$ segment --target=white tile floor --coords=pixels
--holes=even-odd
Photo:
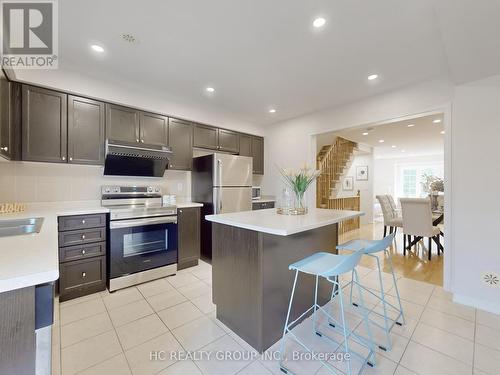
[[[177,275],[113,293],[103,292],[58,304],[53,334],[53,374],[119,375],[124,374],[144,375],[151,374],[213,375],[235,374],[244,375],[281,374],[276,360],[261,358],[253,359],[248,355],[237,360],[225,361],[203,358],[188,360],[176,360],[167,354],[163,360],[150,360],[150,351],[219,351],[256,353],[251,347],[215,318],[215,307],[211,301],[211,265],[202,262],[198,266],[181,271]],[[439,287],[400,277],[398,282],[408,323],[402,327],[395,326],[392,335],[393,347],[390,352],[377,351],[377,367],[365,369],[364,374],[429,375],[441,374],[494,375],[500,374],[500,316],[452,303],[450,295]],[[342,347],[311,334],[311,319],[294,328],[298,335],[317,352],[342,352]],[[330,373],[316,361],[291,361],[287,366],[298,375],[325,375]],[[356,311],[350,308],[347,317],[351,328],[362,334],[367,331]],[[374,289],[378,288],[376,275],[372,270],[360,267],[359,272],[365,285]],[[381,311],[381,306],[375,298],[369,298],[365,292],[367,305],[376,311]],[[298,345],[288,340],[287,353],[296,350],[304,352]],[[390,288],[391,279],[384,275],[389,295],[394,295],[394,290]],[[345,364],[332,361],[333,366],[345,372]],[[374,329],[376,339],[383,340],[382,333]],[[353,371],[361,365],[352,360]],[[269,349],[278,349],[278,343]],[[326,320],[320,318],[322,325]]]

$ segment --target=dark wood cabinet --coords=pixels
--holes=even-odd
[[[173,154],[169,161],[169,169],[180,170],[192,170],[193,146],[193,126],[190,122],[169,118],[168,131],[169,146],[171,147]]]
[[[239,155],[244,156],[253,156],[252,153],[252,136],[244,134],[240,134],[239,137]]]
[[[218,149],[222,151],[230,152],[235,153],[239,153],[240,146],[240,142],[238,133],[231,131],[222,129],[218,129]]]
[[[140,137],[139,124],[140,112],[134,109],[111,104],[106,104],[106,130],[107,138],[113,140],[131,142],[140,142]]]
[[[253,168],[253,174],[264,174],[264,139],[261,137],[252,137],[252,146]]]
[[[193,131],[193,143],[194,147],[206,148],[216,150],[218,149],[218,129],[213,127],[197,124],[195,124]]]
[[[105,106],[103,102],[93,100],[74,96],[68,96],[68,162],[80,164],[96,164],[100,165],[104,163],[105,125]]]
[[[140,112],[140,143],[166,145],[168,144],[168,118],[165,116],[144,112]]]
[[[22,89],[22,159],[29,161],[37,161],[66,163],[67,155],[67,96],[66,94],[31,86],[24,85]]]
[[[189,208],[180,208],[178,212],[178,270],[197,265],[200,257],[200,208],[196,207]]]
[[[11,109],[12,105],[11,86],[11,82],[9,82],[3,71],[0,68],[0,155],[8,159],[13,159],[13,143],[14,134],[13,123],[11,120],[12,113]]]
[[[107,218],[106,214],[90,214],[84,215],[62,216],[58,218],[59,242],[59,288],[60,302],[100,291],[105,290],[106,286],[106,224]]]

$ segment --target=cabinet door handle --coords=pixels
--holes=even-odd
[[[85,255],[86,253],[85,249],[84,251],[83,249],[81,252],[82,255]]]
[[[137,142],[141,141],[137,138],[136,141]]]
[[[74,159],[71,157],[70,156],[69,161],[72,161]]]
[[[85,224],[86,223],[85,219],[82,219],[82,224]]]
[[[85,238],[85,234],[82,234],[81,239],[84,240]]]
[[[86,272],[82,272],[82,278],[85,278],[86,276]]]
[[[64,157],[63,155],[62,160],[65,161],[66,159],[65,155]]]
[[[144,143],[144,139],[141,139],[141,143]]]
[[[6,152],[8,151],[8,147],[6,145],[5,147],[1,147],[0,149]]]

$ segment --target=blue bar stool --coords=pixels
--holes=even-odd
[[[391,350],[392,346],[390,332],[395,324],[400,325],[405,324],[405,320],[397,283],[392,264],[392,256],[388,250],[394,239],[396,233],[392,233],[380,240],[352,240],[337,246],[337,250],[345,250],[369,256],[376,260],[380,286],[380,294],[375,293],[358,282],[354,282],[354,274],[353,272],[351,282],[347,283],[344,287],[350,285],[350,303],[355,306],[359,305],[352,301],[353,284],[355,283],[361,288],[374,296],[382,302],[383,314],[377,312],[372,310],[369,314],[374,314],[383,318],[385,322],[383,326],[370,319],[371,323],[385,331],[386,344],[378,344],[379,348],[385,351]],[[383,251],[387,257],[388,262],[392,275],[398,303],[397,307],[387,301],[386,298],[382,278],[382,273],[378,256],[373,254]],[[398,314],[395,319],[388,318],[388,308],[392,308]]]
[[[289,270],[295,270],[295,277],[292,289],[280,350],[280,370],[285,373],[290,372],[284,367],[283,358],[286,338],[290,337],[310,353],[314,352],[296,336],[292,330],[309,312],[313,311],[313,333],[338,345],[342,344],[329,337],[325,332],[320,332],[317,325],[316,312],[320,311],[327,317],[330,324],[328,328],[343,334],[345,353],[359,358],[364,362],[358,373],[362,372],[366,365],[375,366],[375,346],[371,332],[367,311],[364,307],[362,291],[358,283],[358,275],[355,268],[362,256],[362,252],[357,252],[347,255],[339,255],[323,252],[319,252],[290,265]],[[357,284],[360,298],[360,306],[363,312],[364,321],[369,338],[367,339],[351,331],[347,326],[344,308],[342,287],[338,280],[338,276],[352,271],[353,279],[352,284]],[[315,275],[315,285],[314,304],[297,318],[289,323],[291,309],[299,272]],[[317,303],[319,277],[325,278],[329,282],[333,284],[334,296],[340,303],[340,321],[336,320],[326,309]],[[364,356],[350,349],[348,340],[350,337],[360,344],[369,349],[369,353]],[[341,371],[321,359],[320,361],[332,374],[341,374]],[[347,374],[351,375],[351,363],[347,359]]]

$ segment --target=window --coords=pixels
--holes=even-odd
[[[424,190],[421,183],[425,174],[435,176],[440,178],[444,178],[444,168],[443,163],[439,163],[416,165],[396,165],[396,173],[395,190],[397,198],[406,197],[415,198],[428,196]]]

